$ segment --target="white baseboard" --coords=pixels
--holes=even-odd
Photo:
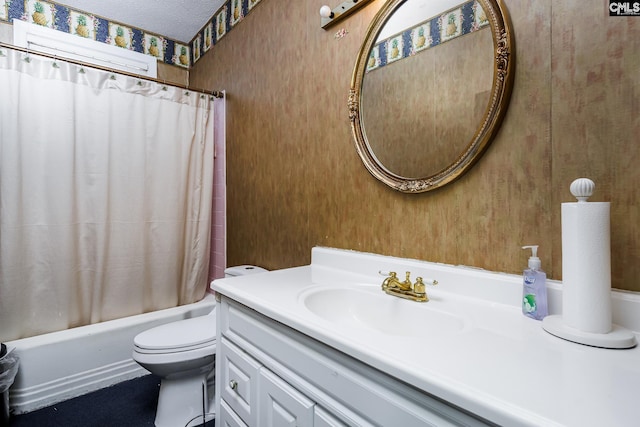
[[[150,374],[145,369],[140,367],[133,359],[118,362],[87,371],[59,378],[55,380],[35,385],[25,388],[19,388],[11,387],[10,392],[10,400],[11,412],[16,415],[30,412],[82,395],[131,379]]]

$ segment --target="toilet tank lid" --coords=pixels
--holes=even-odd
[[[257,266],[249,265],[241,265],[237,266],[229,267],[224,270],[225,275],[232,276],[242,276],[246,275],[259,273],[263,272],[267,272],[268,270]]]

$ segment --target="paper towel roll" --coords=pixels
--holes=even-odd
[[[562,259],[563,291],[563,319],[566,325],[584,332],[597,333],[609,333],[612,329],[611,287],[610,236],[610,204],[606,202],[575,202],[577,203],[562,203]]]

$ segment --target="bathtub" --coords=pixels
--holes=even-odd
[[[174,321],[208,314],[215,306],[215,297],[208,292],[201,301],[191,304],[70,329],[12,341],[6,343],[9,348],[14,348],[20,359],[19,371],[9,392],[11,411],[15,414],[26,413],[127,380],[145,375],[149,373],[132,359],[133,339],[140,332],[155,326]]]

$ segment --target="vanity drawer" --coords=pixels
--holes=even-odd
[[[222,399],[220,407],[220,412],[216,419],[216,427],[247,427],[247,426],[232,409],[230,409],[226,402]]]
[[[223,338],[221,343],[222,351],[217,352],[221,360],[221,379],[220,377],[222,400],[226,402],[233,411],[248,425],[257,425],[258,397],[258,376],[261,365],[250,356],[230,342]]]
[[[349,427],[328,412],[322,408],[317,405],[314,412],[314,427]]]
[[[314,427],[314,415],[315,403],[274,374],[263,368],[260,373],[260,401],[259,418],[264,425],[273,426],[295,425],[297,427]]]

